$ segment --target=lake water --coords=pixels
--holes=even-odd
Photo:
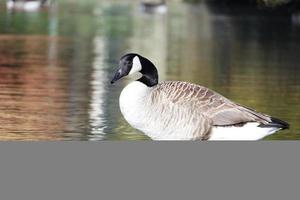
[[[151,59],[159,69],[160,80],[182,80],[192,82],[206,86],[241,104],[269,114],[291,123],[291,128],[265,138],[271,140],[300,139],[300,17],[281,17],[223,13],[201,4],[171,3],[167,14],[146,14],[141,12],[138,3],[111,3],[105,2],[79,5],[75,3],[58,4],[50,9],[37,12],[17,12],[7,11],[4,4],[0,3],[0,140],[147,140],[148,138],[127,124],[119,111],[118,98],[121,91],[129,80],[123,80],[114,85],[110,85],[111,78],[121,55],[128,52],[137,52]]]

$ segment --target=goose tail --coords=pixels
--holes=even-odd
[[[261,124],[260,127],[271,127],[283,129],[289,129],[290,125],[286,122],[277,118],[271,117],[271,122],[270,122],[266,124]]]

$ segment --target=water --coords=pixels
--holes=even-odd
[[[151,59],[158,67],[161,80],[182,80],[204,85],[239,103],[285,120],[291,124],[291,128],[265,138],[271,140],[300,139],[300,77],[300,20],[296,15],[291,18],[228,14],[216,12],[204,5],[192,5],[181,3],[170,3],[168,14],[141,14],[137,3],[100,3],[79,5],[75,3],[58,4],[51,9],[38,12],[8,12],[2,2],[0,9],[0,140],[147,140],[148,138],[127,124],[119,111],[118,98],[123,87],[128,83],[128,79],[121,81],[114,86],[109,83],[121,55],[127,52],[137,52]]]

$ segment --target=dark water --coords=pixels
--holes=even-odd
[[[128,80],[122,81],[112,86],[109,82],[119,57],[124,53],[133,51],[149,57],[158,66],[161,80],[185,80],[209,87],[239,103],[288,121],[291,125],[291,130],[282,131],[267,138],[279,140],[292,139],[300,139],[300,65],[300,18],[296,16],[292,17],[271,17],[251,15],[234,15],[215,12],[203,5],[192,5],[181,3],[171,3],[167,14],[142,14],[137,3],[104,3],[79,5],[75,4],[59,4],[49,10],[43,10],[39,12],[10,12],[0,3],[0,140],[143,140],[148,138],[132,128],[122,118],[118,105],[118,96]]]

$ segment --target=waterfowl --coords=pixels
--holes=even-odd
[[[289,128],[289,124],[281,120],[240,105],[205,87],[191,83],[178,81],[167,81],[159,83],[157,69],[151,61],[141,55],[134,53],[130,53],[121,57],[118,68],[115,73],[111,81],[112,84],[125,76],[131,75],[138,72],[142,75],[139,79],[128,84],[122,91],[119,98],[119,104],[121,112],[126,120],[131,126],[141,131],[154,140],[258,140],[279,130]]]
[[[161,2],[141,2],[140,5],[141,10],[146,13],[165,13],[167,12],[167,8],[166,1],[164,0],[159,1]]]
[[[28,11],[35,11],[39,9],[46,4],[48,0],[8,0],[7,3],[7,8],[10,10],[14,9]]]

